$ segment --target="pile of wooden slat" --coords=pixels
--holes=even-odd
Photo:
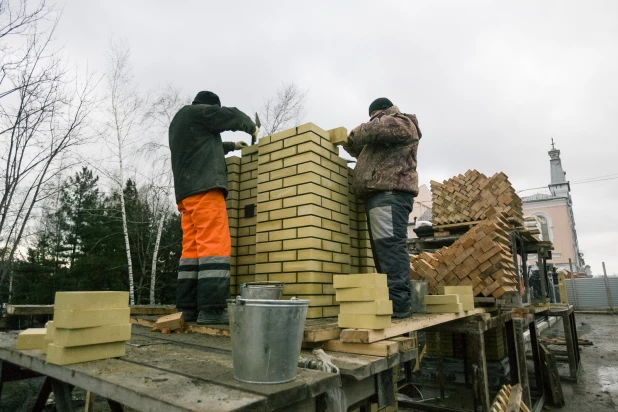
[[[520,412],[530,412],[529,408],[525,404],[522,399],[522,389],[520,383],[513,386],[509,385],[504,385],[496,396],[495,400],[490,408],[490,412],[505,412],[509,411]]]
[[[510,240],[507,232],[510,228],[506,212],[497,213],[494,211],[490,218],[483,221],[474,226],[451,245],[433,253],[426,252],[410,258],[411,266],[411,279],[416,280],[428,280],[428,295],[438,294],[438,286],[472,285],[474,296],[491,296],[497,299],[504,295],[517,292],[517,277],[510,248]]]
[[[456,176],[441,183],[435,181],[431,181],[432,200],[433,204],[432,213],[432,222],[434,226],[457,223],[478,221],[487,218],[487,213],[492,209],[505,212],[508,218],[517,222],[521,225],[523,221],[522,203],[505,174],[501,172],[496,174],[489,178],[475,170],[469,170],[463,175]]]

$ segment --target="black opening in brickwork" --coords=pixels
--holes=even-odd
[[[250,205],[246,205],[244,209],[244,218],[248,218],[253,217],[255,216],[255,212],[256,206],[255,204],[248,204]]]

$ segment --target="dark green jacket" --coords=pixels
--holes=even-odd
[[[254,132],[256,126],[248,116],[236,108],[222,107],[216,105],[194,104],[185,106],[174,116],[169,128],[169,145],[171,152],[171,160],[174,179],[176,201],[178,202],[192,195],[218,188],[222,189],[227,197],[227,169],[225,161],[225,154],[234,150],[234,142],[222,142],[220,133],[226,131],[243,131],[250,134]]]

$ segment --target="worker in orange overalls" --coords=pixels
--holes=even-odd
[[[182,251],[178,272],[177,295],[177,310],[183,313],[185,321],[195,321],[199,324],[227,324],[226,300],[230,297],[230,265],[231,241],[225,199],[227,195],[227,169],[224,157],[226,153],[247,146],[245,142],[222,142],[220,133],[226,131],[243,131],[256,137],[259,131],[254,122],[245,114],[236,108],[222,107],[218,96],[207,90],[198,93],[191,105],[183,106],[174,117],[169,128],[169,144],[177,205],[182,217],[182,228],[183,232]]]

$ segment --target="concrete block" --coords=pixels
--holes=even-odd
[[[129,323],[130,314],[130,310],[127,306],[126,308],[110,309],[80,310],[58,310],[54,309],[54,325],[57,329],[62,328],[70,329],[92,327],[119,324],[124,324]]]
[[[391,315],[373,315],[351,314],[346,314],[340,313],[338,317],[338,326],[341,328],[351,328],[374,329],[384,329],[391,326]]]
[[[44,340],[47,332],[47,328],[31,328],[23,331],[19,333],[15,349],[20,350],[27,350],[42,349],[44,345]]]
[[[333,278],[333,286],[337,289],[367,287],[387,287],[387,274],[382,274],[374,273],[372,274],[361,274],[339,275],[335,275]]]
[[[349,302],[370,301],[389,300],[389,292],[387,287],[360,287],[356,288],[335,289],[336,293],[336,300],[339,302]]]
[[[69,329],[56,329],[55,331],[53,343],[59,346],[70,347],[90,345],[113,342],[127,341],[131,339],[131,324],[127,323],[128,324],[112,325],[91,328]]]
[[[93,345],[74,347],[64,347],[51,343],[48,346],[48,351],[46,361],[51,364],[64,365],[111,358],[120,357],[125,355],[125,342],[113,342]]]
[[[342,302],[340,306],[340,313],[347,314],[372,315],[392,315],[393,312],[392,301],[388,300],[389,301],[381,301],[359,302]]]
[[[56,292],[54,306],[54,310],[77,310],[100,309],[105,309],[128,308],[129,295],[128,292]]]

